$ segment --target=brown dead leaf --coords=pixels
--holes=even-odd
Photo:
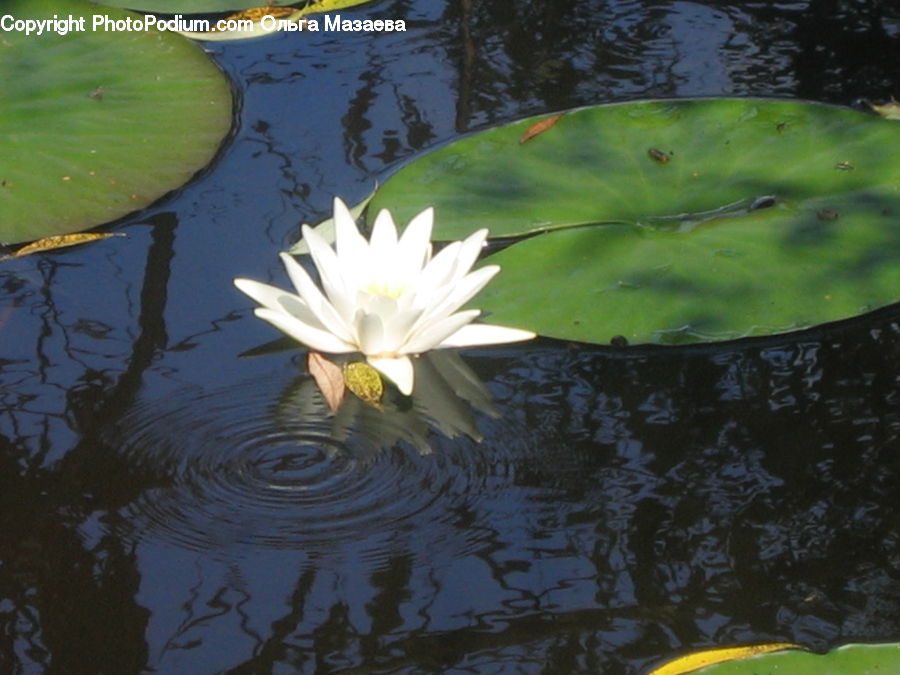
[[[543,119],[530,126],[522,135],[519,140],[519,143],[522,144],[530,140],[536,136],[546,131],[552,127],[562,118],[563,114],[556,114]]]
[[[72,246],[78,245],[117,236],[125,236],[125,233],[77,233],[72,234],[53,236],[40,239],[21,247],[9,255],[3,256],[0,260],[17,258],[36,253]]]
[[[344,378],[340,367],[319,353],[311,351],[308,356],[308,370],[314,379],[331,411],[336,412],[344,399],[345,391]]]

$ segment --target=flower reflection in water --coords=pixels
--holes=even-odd
[[[374,406],[351,394],[347,395],[331,421],[331,438],[341,443],[352,437],[360,441],[349,445],[357,453],[362,447],[369,456],[404,440],[422,454],[430,453],[429,435],[432,428],[451,439],[463,436],[476,441],[482,440],[475,421],[474,410],[497,418],[498,413],[485,386],[455,351],[432,351],[412,361],[417,385],[412,397],[401,396],[395,389],[387,388],[379,406]],[[321,393],[312,378],[302,378],[280,400],[276,414],[280,422],[287,423],[291,420],[320,416],[327,410]]]
[[[330,411],[312,376],[278,371],[215,391],[191,389],[136,405],[106,440],[136,473],[146,478],[149,487],[121,513],[130,525],[126,538],[162,538],[184,548],[199,550],[236,545],[288,550],[314,542],[339,542],[363,532],[386,537],[400,524],[433,511],[432,520],[437,523],[457,506],[481,499],[486,466],[504,462],[503,452],[482,443],[479,425],[499,416],[488,391],[455,351],[438,351],[414,359],[417,388],[410,398],[389,387],[378,409],[349,393],[336,413]]]

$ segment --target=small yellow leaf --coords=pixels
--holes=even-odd
[[[224,30],[217,30],[214,26],[211,30],[203,32],[178,31],[183,35],[192,39],[207,41],[226,41],[257,38],[271,34],[272,30],[307,30],[307,21],[304,17],[311,14],[330,12],[363,4],[369,0],[313,0],[301,8],[288,6],[282,7],[267,6],[248,9],[230,15],[224,19],[226,27],[235,26]],[[268,16],[275,19],[275,23],[268,22],[264,27],[262,21]],[[249,26],[233,23],[236,21],[249,21]],[[295,28],[288,24],[297,24]]]
[[[676,658],[650,671],[647,675],[683,675],[711,665],[743,659],[762,654],[778,651],[793,649],[805,649],[800,645],[789,643],[770,643],[766,644],[733,647],[717,648],[699,651]]]
[[[255,7],[244,10],[228,15],[225,19],[226,22],[243,20],[261,21],[264,16],[271,16],[275,18],[285,17],[294,14],[297,10],[293,7],[278,7],[269,6],[265,7]],[[211,32],[217,32],[214,27]]]
[[[380,409],[380,402],[384,389],[383,382],[377,370],[365,362],[349,362],[344,364],[343,369],[344,382],[347,388],[363,401]]]
[[[3,256],[0,260],[23,257],[30,254],[83,244],[115,236],[125,236],[124,233],[76,233],[71,234],[47,237],[35,241],[25,245],[7,256]]]
[[[201,32],[178,31],[188,38],[206,41],[227,41],[249,39],[270,35],[273,29],[280,29],[292,23],[300,23],[298,30],[305,27],[300,20],[305,11],[294,7],[275,7],[269,6],[252,8],[237,12],[211,24],[210,30]],[[264,27],[262,21],[267,17],[271,17],[274,22],[268,22]],[[224,26],[225,30],[219,30],[218,25]]]
[[[332,412],[336,412],[343,400],[345,393],[344,379],[340,368],[334,363],[323,356],[319,353],[311,351],[308,356],[307,365],[309,371],[319,388],[327,404]]]
[[[892,100],[890,102],[880,105],[874,104],[870,102],[866,101],[870,108],[883,118],[894,120],[900,120],[900,102]]]
[[[552,127],[562,118],[563,114],[556,114],[543,119],[531,125],[522,135],[519,140],[519,143],[522,144],[530,140],[536,136],[546,131]]]

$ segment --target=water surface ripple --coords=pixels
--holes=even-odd
[[[193,551],[236,544],[283,548],[311,542],[337,542],[347,538],[397,532],[414,516],[440,519],[453,511],[447,507],[477,494],[487,469],[465,437],[444,444],[438,436],[431,441],[439,451],[425,455],[405,441],[381,448],[379,441],[390,437],[391,417],[367,439],[366,429],[347,430],[336,423],[307,377],[287,378],[275,376],[259,378],[217,391],[182,390],[162,400],[139,403],[119,424],[111,442],[135,469],[153,476],[152,486],[125,508],[125,520],[139,537],[159,537]],[[372,423],[370,415],[355,424]]]

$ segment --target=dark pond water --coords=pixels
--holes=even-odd
[[[900,309],[893,307],[847,323],[784,337],[705,348],[600,348],[546,340],[422,362],[422,395],[380,417],[361,407],[330,419],[304,374],[300,351],[241,359],[238,355],[276,337],[230,283],[236,275],[287,283],[275,254],[297,238],[299,223],[324,216],[335,193],[356,202],[377,179],[417,152],[493,123],[572,106],[640,98],[721,95],[798,97],[845,104],[900,95],[900,10],[893,2],[779,2],[384,0],[359,13],[407,20],[406,34],[299,34],[212,48],[242,96],[234,137],[212,168],[172,197],[113,226],[128,238],[4,263],[0,271],[0,673],[640,673],[667,656],[705,646],[787,639],[820,651],[845,642],[900,640]]]

